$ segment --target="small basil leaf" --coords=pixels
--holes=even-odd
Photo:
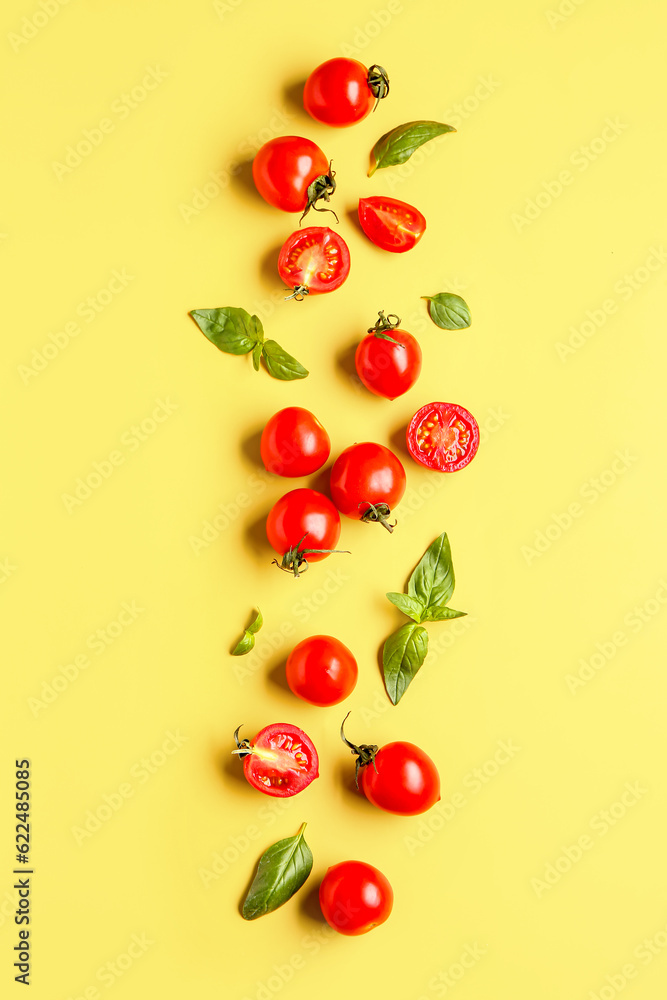
[[[253,920],[276,909],[288,901],[304,883],[312,871],[313,859],[312,853],[303,836],[306,825],[304,822],[296,836],[281,840],[269,847],[261,856],[256,873],[242,906],[242,914],[245,920]]]
[[[217,309],[192,310],[189,314],[204,335],[221,351],[235,355],[241,355],[249,353],[262,336],[261,325],[256,317],[251,317],[244,309],[235,307],[225,307]]]
[[[367,176],[372,176],[377,169],[400,164],[409,159],[416,149],[428,141],[448,132],[455,132],[456,129],[446,124],[433,121],[421,120],[407,123],[396,127],[381,137],[374,146],[371,153],[371,166]]]
[[[254,648],[255,642],[255,636],[247,629],[244,634],[232,651],[232,655],[237,656],[246,654]]]
[[[252,357],[253,366],[256,371],[259,371],[260,366],[260,362],[263,350],[263,342],[257,342],[253,348]]]
[[[467,613],[455,610],[448,607],[437,606],[435,607],[431,607],[426,610],[423,620],[426,621],[439,621],[448,620],[460,617],[466,616]]]
[[[442,533],[429,547],[413,572],[408,583],[408,594],[422,602],[425,607],[445,606],[453,594],[455,583],[454,573],[449,542],[446,533]]]
[[[461,297],[452,293],[443,292],[433,296],[422,296],[429,304],[429,314],[434,324],[443,329],[464,329],[471,326],[471,317],[468,305]]]
[[[394,706],[398,703],[425,660],[428,649],[428,633],[421,625],[410,623],[400,628],[385,641],[383,649],[383,673],[387,693]]]
[[[424,616],[425,610],[424,605],[414,597],[404,594],[394,592],[390,592],[385,595],[390,602],[406,615],[418,623],[422,621]]]
[[[260,610],[257,608],[257,614],[255,618],[251,624],[247,627],[246,631],[252,633],[256,633],[262,628],[263,624],[263,617]]]
[[[298,361],[286,352],[274,340],[266,340],[263,344],[263,350],[262,355],[268,372],[272,377],[282,380],[292,380],[305,378],[309,373]]]

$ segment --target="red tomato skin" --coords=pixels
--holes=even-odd
[[[374,196],[359,200],[358,213],[360,225],[365,234],[375,245],[384,250],[395,253],[402,253],[414,248],[421,238],[426,228],[426,219],[420,211],[408,203],[385,196]]]
[[[294,647],[288,657],[286,665],[286,679],[291,690],[297,696],[313,705],[322,706],[331,706],[339,703],[349,696],[356,684],[358,676],[358,667],[356,659],[347,646],[337,639],[326,635],[316,635],[304,639]]]
[[[349,249],[341,236],[327,227],[306,227],[291,234],[281,248],[278,261],[278,271],[281,278],[286,285],[293,288],[298,285],[305,285],[311,295],[335,290],[342,285],[349,275],[350,265]],[[320,277],[319,267],[312,272],[305,273],[299,263],[299,255],[308,245],[315,246],[318,253],[322,254],[325,278]],[[335,252],[328,247],[335,248]]]
[[[288,492],[275,503],[267,518],[266,528],[268,541],[274,550],[282,556],[291,548],[297,547],[305,534],[301,549],[334,549],[340,536],[341,526],[338,511],[330,499],[318,491],[306,488],[300,488]],[[307,562],[317,562],[327,557],[328,553],[315,553],[307,555]]]
[[[243,758],[243,765],[245,778],[252,786],[265,794],[276,797],[289,797],[301,791],[319,776],[319,759],[315,746],[305,732],[292,724],[276,723],[263,728],[251,742],[252,747],[262,751],[279,749],[283,738],[300,745],[305,759],[303,766],[296,766],[287,773],[270,767],[258,754],[252,753]]]
[[[253,161],[252,171],[255,185],[259,193],[269,204],[286,212],[301,212],[306,208],[308,187],[316,177],[329,174],[329,163],[321,149],[311,140],[296,136],[281,136],[270,140],[261,147]]]
[[[277,412],[269,419],[262,432],[260,444],[261,458],[267,471],[276,475],[293,478],[309,475],[320,469],[329,458],[331,447],[330,438],[322,424],[309,410],[299,407],[287,407]]]
[[[477,421],[468,410],[458,404],[434,402],[421,407],[410,421],[406,434],[406,442],[411,455],[415,461],[431,469],[442,472],[455,472],[465,467],[474,457],[478,449],[480,436]],[[463,454],[451,457],[443,447],[432,449],[420,442],[420,434],[428,431],[425,425],[429,417],[438,426],[438,435],[444,444],[452,444],[456,452],[457,442],[465,442]],[[443,428],[448,436],[446,440],[443,435]],[[433,428],[430,433],[435,433]]]
[[[401,499],[405,491],[406,483],[405,471],[400,461],[388,448],[371,441],[350,446],[339,455],[331,470],[330,487],[332,498],[339,511],[352,519],[360,520],[371,505],[386,504],[392,510]]]
[[[372,865],[358,861],[345,861],[329,867],[319,888],[320,907],[328,924],[342,934],[349,936],[361,935],[385,922],[391,914],[394,898],[393,890],[386,876]]]
[[[367,799],[374,805],[386,811],[401,815],[418,815],[430,809],[440,798],[440,778],[435,764],[418,746],[408,742],[398,741],[383,746],[375,755],[375,770],[372,764],[364,765],[361,770],[360,785]]]
[[[370,333],[359,343],[355,355],[355,366],[362,383],[374,394],[392,400],[404,394],[415,384],[421,372],[422,364],[422,353],[419,343],[411,334],[399,328],[387,330],[387,335],[400,343],[403,347]]]
[[[324,62],[311,73],[305,84],[303,98],[304,108],[310,116],[320,123],[336,127],[346,127],[363,120],[373,109],[375,98],[368,84],[368,69],[360,62],[350,58],[338,57]]]

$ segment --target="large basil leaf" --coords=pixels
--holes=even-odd
[[[377,169],[400,164],[409,159],[416,149],[428,141],[448,132],[457,131],[452,126],[434,121],[421,120],[407,123],[396,127],[381,137],[374,146],[371,153],[371,166],[367,176],[372,176]]]
[[[449,542],[445,531],[428,548],[412,574],[408,584],[408,594],[423,603],[426,608],[446,605],[454,591],[455,581]]]
[[[410,623],[401,627],[385,641],[383,649],[383,672],[387,693],[394,706],[398,703],[425,660],[428,649],[428,633],[421,625]]]
[[[406,615],[418,623],[422,621],[425,611],[424,605],[414,597],[404,594],[389,591],[386,595],[387,599]]]
[[[429,314],[434,324],[443,329],[464,329],[471,326],[471,317],[469,307],[462,297],[451,293],[443,292],[433,296],[422,296],[429,304]]]
[[[305,378],[309,373],[298,361],[286,352],[274,340],[266,340],[263,345],[263,350],[262,354],[267,370],[272,377],[282,380],[293,380]]]
[[[222,307],[224,308],[192,310],[189,314],[202,332],[220,351],[235,355],[248,354],[263,339],[262,325],[257,316],[251,316],[245,309],[234,307]]]
[[[422,621],[439,621],[455,619],[456,618],[466,616],[467,612],[462,612],[448,607],[436,606],[427,608]]]
[[[261,856],[256,873],[242,906],[242,916],[247,920],[253,920],[276,909],[288,901],[304,883],[312,871],[313,859],[312,853],[304,838],[305,822],[301,827],[296,836],[281,840],[269,847]]]

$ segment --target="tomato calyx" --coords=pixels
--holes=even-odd
[[[307,202],[299,221],[299,226],[310,209],[321,212],[327,211],[333,213],[336,220],[339,224],[339,219],[336,213],[333,209],[318,206],[317,203],[321,198],[328,203],[330,197],[336,190],[335,173],[332,169],[332,161],[330,161],[328,174],[322,174],[315,178],[307,188]]]
[[[361,768],[371,764],[377,774],[377,768],[375,762],[375,757],[380,748],[376,745],[371,745],[363,744],[358,746],[350,742],[346,737],[344,733],[344,725],[351,712],[348,712],[341,725],[340,734],[342,740],[352,753],[356,755],[355,780],[355,784],[358,790],[358,776]]]
[[[243,724],[242,724],[234,731],[234,739],[236,743],[237,749],[230,752],[242,759],[251,754],[253,749],[250,741],[246,739],[239,741],[238,734]]]
[[[400,326],[401,319],[395,314],[389,314],[385,315],[381,309],[378,313],[378,318],[373,327],[369,328],[367,332],[373,334],[380,339],[383,339],[395,344],[405,350],[405,345],[394,338],[388,335],[386,331],[395,329]]]
[[[369,69],[367,79],[368,85],[376,100],[373,111],[376,110],[381,99],[385,98],[389,92],[389,80],[387,72],[384,68],[374,63]]]
[[[285,301],[292,299],[298,301],[302,301],[309,293],[309,289],[306,285],[295,285],[291,295],[285,297]]]
[[[301,547],[307,535],[306,533],[300,540],[297,545],[289,548],[284,554],[280,562],[274,558],[271,563],[277,565],[282,571],[293,573],[294,577],[297,578],[310,567],[306,558],[308,555],[317,553],[322,554],[350,554],[349,550],[313,549],[306,548],[302,549]]]
[[[387,520],[391,513],[391,509],[387,503],[374,504],[369,501],[363,501],[359,506],[361,507],[363,503],[368,504],[368,508],[359,519],[365,522],[374,522],[381,523],[385,529],[392,533],[398,521],[396,521],[392,524]]]

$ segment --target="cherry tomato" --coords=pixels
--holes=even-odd
[[[392,887],[384,874],[372,865],[359,861],[343,861],[329,868],[320,884],[319,897],[322,913],[330,926],[344,935],[354,936],[363,934],[385,922],[391,914],[394,899]]]
[[[308,568],[308,563],[320,561],[332,552],[339,538],[341,529],[339,513],[330,499],[315,489],[301,488],[288,492],[275,503],[268,515],[266,525],[267,538],[271,546],[282,558],[279,567],[297,576]]]
[[[419,242],[426,228],[426,221],[423,215],[415,208],[407,203],[385,196],[376,196],[360,199],[358,209],[359,221],[364,232],[375,245],[385,250],[401,254],[411,249]]]
[[[306,82],[303,97],[304,108],[308,114],[318,122],[337,127],[349,126],[364,119],[373,109],[374,105],[389,93],[389,82],[386,72],[381,66],[373,65],[368,69],[359,61],[349,58],[337,57],[324,62],[311,73]]]
[[[444,472],[452,472],[460,470],[468,464],[476,454],[479,443],[479,427],[473,415],[461,405],[439,402],[433,402],[422,407],[413,417],[407,429],[407,447],[415,460],[428,468]]]
[[[286,676],[289,687],[295,695],[312,704],[320,706],[329,706],[339,703],[349,695],[356,685],[358,674],[358,666],[355,658],[349,649],[338,639],[325,635],[315,635],[304,639],[294,647],[288,657],[286,665]]]
[[[406,474],[400,461],[387,447],[371,442],[366,442],[349,446],[338,456],[331,470],[330,488],[333,501],[340,512],[353,519],[379,522],[391,532],[394,526],[387,520],[393,508],[402,498],[406,485]]]
[[[263,728],[252,741],[238,739],[239,726],[234,735],[237,749],[232,752],[242,758],[245,777],[253,787],[271,796],[287,797],[298,793],[319,776],[319,761],[315,746],[304,731],[291,724],[277,723]]]
[[[359,344],[355,354],[355,366],[362,383],[374,394],[392,400],[405,393],[414,385],[420,374],[422,365],[422,353],[418,342],[411,334],[399,328],[400,319],[391,313],[386,317],[380,312],[378,321]]]
[[[263,429],[260,444],[261,458],[267,471],[285,477],[299,477],[309,475],[322,467],[329,457],[331,446],[329,436],[320,422],[309,410],[294,406],[280,410],[271,417]]]
[[[281,249],[278,261],[278,271],[283,282],[295,290],[290,298],[302,299],[305,295],[332,291],[339,287],[347,279],[350,268],[350,255],[347,245],[341,236],[326,227],[310,227],[295,232],[288,237]]]
[[[252,172],[255,185],[260,195],[270,204],[287,212],[302,212],[304,216],[312,206],[317,208],[316,202],[321,199],[328,201],[336,186],[330,164],[321,149],[311,140],[296,136],[281,136],[270,140],[259,149],[253,161]]]

